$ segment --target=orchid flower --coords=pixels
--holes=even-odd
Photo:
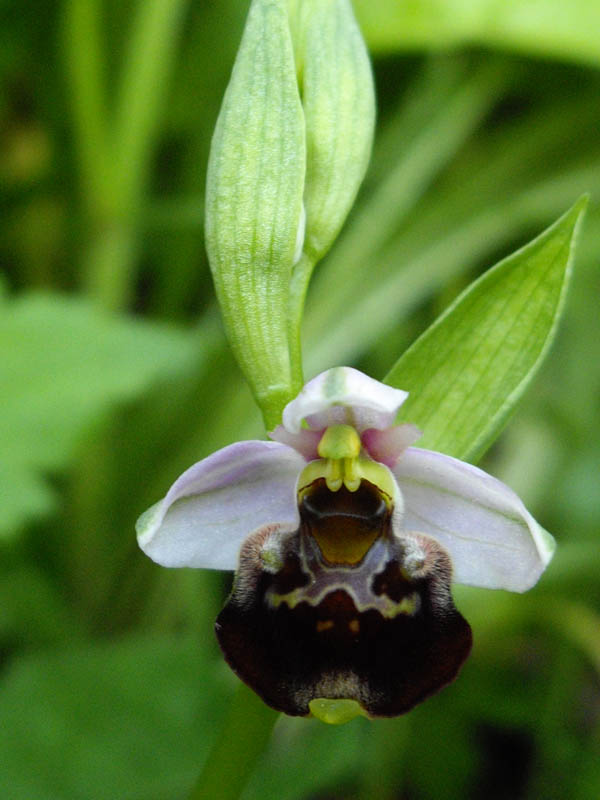
[[[155,561],[164,566],[237,570],[231,594],[215,625],[223,654],[235,672],[270,705],[290,715],[314,715],[329,721],[333,713],[362,713],[370,717],[400,715],[454,679],[471,649],[471,628],[454,606],[450,581],[488,588],[523,592],[534,585],[552,556],[554,543],[507,486],[477,468],[449,456],[411,446],[422,434],[413,424],[393,424],[407,393],[376,381],[349,367],[332,368],[310,381],[284,409],[282,423],[270,435],[272,441],[244,441],[227,446],[189,468],[174,482],[164,499],[143,514],[137,525],[139,545]]]

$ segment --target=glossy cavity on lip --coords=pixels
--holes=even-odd
[[[361,561],[384,529],[388,529],[391,512],[377,487],[364,480],[357,491],[351,492],[344,486],[334,493],[328,490],[324,479],[318,479],[302,493],[299,509],[305,533],[312,536],[315,540],[325,561],[330,564],[355,565]]]

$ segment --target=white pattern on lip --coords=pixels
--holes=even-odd
[[[298,533],[299,553],[302,571],[309,577],[309,584],[279,595],[271,588],[266,592],[265,599],[273,608],[286,603],[291,610],[300,603],[305,602],[316,608],[329,594],[339,590],[346,592],[351,598],[359,613],[373,608],[386,618],[393,618],[399,614],[415,615],[420,607],[420,599],[417,592],[413,592],[398,601],[393,600],[385,594],[376,594],[373,590],[373,582],[375,577],[382,572],[391,560],[399,560],[398,541],[382,535],[376,539],[363,559],[356,565],[349,566],[337,565],[329,565],[323,562],[318,546],[310,535]],[[411,550],[410,557],[425,559],[425,553],[413,542],[406,541],[406,546],[419,550],[419,554]]]

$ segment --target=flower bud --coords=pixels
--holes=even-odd
[[[206,243],[216,290],[233,350],[260,406],[269,430],[279,422],[283,406],[296,394],[302,383],[299,334],[304,296],[312,268],[330,247],[352,204],[367,165],[371,144],[374,113],[373,87],[368,58],[348,0],[253,0],[232,74],[214,134],[208,169],[206,212]]]
[[[304,250],[313,263],[322,258],[332,245],[353,203],[369,161],[373,136],[375,109],[374,90],[369,57],[349,0],[290,0],[290,17],[306,126],[307,167],[304,194],[306,217]]]
[[[298,228],[301,221],[305,166],[304,124],[285,0],[253,0],[229,85],[225,95],[212,143],[208,170],[206,212],[206,243],[217,294],[234,351],[260,405],[272,403],[275,397],[284,402],[292,392],[286,316],[289,278],[297,243]]]

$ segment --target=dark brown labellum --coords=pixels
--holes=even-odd
[[[290,715],[309,715],[308,703],[315,698],[346,698],[356,700],[370,716],[394,716],[403,713],[454,679],[471,649],[471,628],[454,606],[450,591],[451,563],[445,551],[432,538],[408,531],[396,536],[392,529],[393,510],[375,486],[364,480],[356,492],[328,490],[323,479],[319,479],[303,494],[299,509],[301,522],[298,531],[283,532],[275,526],[265,527],[248,538],[241,549],[239,568],[230,598],[216,621],[216,635],[232,669],[271,706]]]

